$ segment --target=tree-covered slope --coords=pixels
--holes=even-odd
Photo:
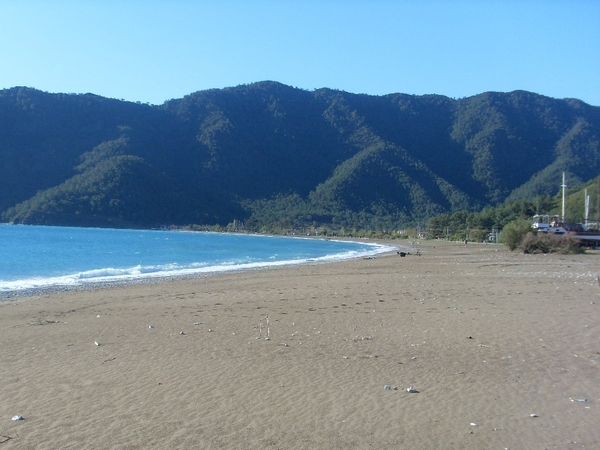
[[[600,171],[600,109],[574,99],[558,100],[523,91],[507,93],[490,92],[457,100],[438,95],[416,96],[396,93],[384,96],[359,95],[328,89],[305,91],[273,82],[263,82],[224,89],[202,91],[155,106],[131,103],[90,95],[49,94],[23,87],[0,91],[0,210],[4,221],[27,223],[146,226],[160,224],[227,223],[235,219],[260,224],[271,222],[294,224],[317,222],[366,227],[394,227],[440,214],[464,210],[472,211],[508,200],[555,194],[562,171],[566,171],[571,185],[593,179]]]
[[[57,186],[39,192],[30,199],[20,203],[6,212],[14,222],[59,225],[132,227],[154,227],[163,226],[173,223],[213,223],[218,221],[219,204],[213,201],[208,201],[200,195],[192,195],[171,179],[137,156],[119,154],[119,141],[103,144],[90,153],[84,162],[78,167],[82,172],[74,176]],[[96,160],[99,153],[104,153],[106,157]],[[211,216],[205,211],[212,211]]]

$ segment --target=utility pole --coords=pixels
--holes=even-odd
[[[566,183],[565,172],[563,172],[562,177],[563,177],[562,188],[562,217],[561,221],[565,224],[565,210],[566,190]]]
[[[590,199],[587,188],[585,190],[585,218],[584,223],[586,227],[587,228],[589,220],[589,213]]]

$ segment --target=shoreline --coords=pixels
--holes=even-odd
[[[265,270],[275,270],[281,268],[305,265],[332,264],[355,259],[370,258],[393,254],[396,250],[410,247],[390,244],[394,241],[373,241],[373,243],[383,247],[390,247],[380,252],[361,256],[336,259],[314,259],[298,262],[286,262],[282,264],[267,265],[255,267],[232,268],[227,270],[200,271],[188,274],[149,276],[134,277],[120,280],[100,281],[85,281],[75,285],[51,285],[31,288],[17,289],[10,291],[0,291],[0,303],[7,301],[14,301],[24,298],[57,294],[69,292],[95,291],[123,287],[187,280],[199,279],[216,276],[223,274],[231,274]],[[365,243],[357,240],[343,240],[347,242]]]

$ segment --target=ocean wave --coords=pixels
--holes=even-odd
[[[92,283],[103,283],[118,282],[148,278],[187,276],[198,274],[204,274],[228,272],[308,263],[339,261],[358,258],[396,250],[394,247],[379,244],[365,243],[369,247],[359,251],[355,250],[318,257],[300,257],[293,259],[252,261],[247,257],[215,263],[197,262],[191,263],[184,266],[177,263],[149,266],[138,265],[126,268],[117,268],[107,267],[60,276],[50,277],[37,277],[10,281],[0,280],[0,292],[7,292],[19,290],[64,286],[68,287]]]

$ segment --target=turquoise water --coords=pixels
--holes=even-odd
[[[373,255],[393,248],[375,244],[332,240],[172,231],[106,229],[34,226],[0,225],[0,292],[57,286],[76,286],[88,283],[136,280],[145,278],[188,275],[317,261],[338,260]]]

